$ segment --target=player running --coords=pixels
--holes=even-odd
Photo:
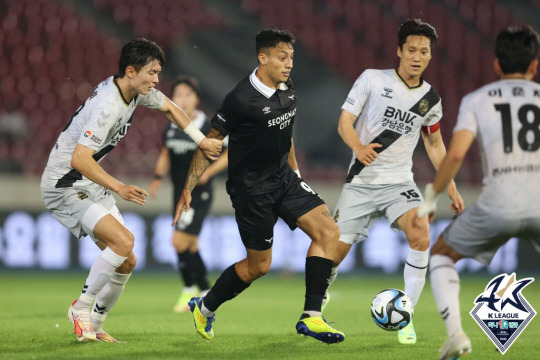
[[[342,107],[338,130],[344,142],[354,151],[347,177],[334,212],[334,218],[341,232],[332,270],[331,283],[336,279],[339,265],[354,244],[367,238],[369,230],[373,223],[381,217],[386,217],[394,231],[403,230],[409,242],[409,251],[404,269],[405,291],[416,305],[424,285],[428,263],[429,239],[429,225],[427,220],[417,224],[412,224],[417,209],[422,203],[422,196],[413,179],[412,166],[412,156],[421,132],[427,153],[433,165],[437,169],[446,151],[440,132],[440,122],[442,115],[441,100],[436,90],[421,77],[432,56],[433,45],[437,38],[435,30],[432,26],[415,19],[409,19],[399,27],[397,55],[400,59],[398,69],[377,70],[369,69],[364,71],[356,81]],[[417,337],[412,323],[398,332],[399,343],[415,344]],[[448,187],[448,193],[453,202],[452,209],[458,214],[463,208],[463,201],[452,181]],[[329,300],[326,294],[325,306]]]
[[[220,305],[241,293],[254,281],[270,270],[274,237],[273,228],[279,216],[293,229],[299,226],[312,240],[307,256],[305,268],[306,286],[304,310],[296,326],[297,332],[327,343],[336,343],[344,340],[344,334],[330,327],[321,315],[321,304],[328,284],[335,247],[339,237],[339,231],[322,199],[300,178],[294,152],[292,134],[297,106],[296,94],[290,76],[293,65],[293,51],[294,36],[288,31],[273,28],[261,31],[256,37],[256,50],[259,64],[253,73],[240,82],[225,98],[219,110],[212,120],[212,128],[207,136],[222,139],[229,134],[229,160],[227,190],[231,198],[242,241],[248,256],[225,270],[204,298],[195,297],[190,301],[197,332],[206,339],[212,339],[214,314]],[[189,210],[192,190],[209,163],[198,150],[191,164],[186,184],[176,210],[175,223],[183,210]]]
[[[454,264],[462,258],[473,258],[488,266],[497,250],[512,237],[531,241],[535,248],[540,251],[540,159],[540,85],[532,80],[537,73],[540,42],[539,34],[528,26],[504,28],[496,38],[494,68],[501,80],[486,85],[465,96],[462,100],[452,140],[447,154],[442,161],[433,183],[426,186],[425,203],[419,208],[417,221],[425,222],[428,214],[433,215],[438,195],[457,173],[474,139],[478,137],[484,166],[483,190],[476,202],[451,222],[431,249],[430,272],[431,286],[437,307],[446,325],[448,338],[439,351],[440,360],[455,359],[472,351],[471,342],[462,329],[459,301],[460,279]]]
[[[164,58],[163,50],[154,42],[144,39],[135,39],[124,45],[120,58],[117,75],[109,77],[95,88],[93,94],[78,108],[61,133],[52,150],[41,180],[41,194],[43,202],[52,215],[72,232],[79,239],[89,234],[102,251],[92,266],[79,298],[74,301],[68,312],[68,318],[73,325],[79,341],[96,340],[107,342],[118,342],[102,328],[105,318],[120,296],[136,264],[136,259],[133,251],[134,237],[126,227],[110,191],[115,192],[124,199],[143,206],[146,201],[146,191],[134,185],[126,185],[105,172],[99,163],[121,140],[129,129],[136,106],[141,105],[161,111],[177,126],[183,129],[198,145],[207,158],[215,159],[221,149],[222,142],[215,139],[207,139],[192,123],[182,110],[155,88]]]

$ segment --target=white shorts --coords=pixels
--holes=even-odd
[[[539,253],[540,251],[540,218],[514,219],[508,219],[492,215],[474,203],[461,214],[453,220],[441,235],[449,246],[462,255],[476,260],[487,266],[491,261],[497,250],[511,238],[515,237],[525,240],[529,240]]]
[[[59,189],[41,188],[41,194],[42,200],[49,211],[56,219],[66,227],[79,239],[87,235],[91,236],[95,241],[99,241],[95,237],[93,231],[95,226],[100,219],[109,214],[113,215],[120,223],[124,225],[124,221],[116,205],[116,201],[108,189],[96,184],[83,188],[63,188]]]
[[[374,223],[383,216],[387,218],[393,230],[399,231],[400,229],[396,222],[399,217],[410,210],[419,207],[423,202],[423,198],[416,184],[412,180],[404,183],[380,185],[369,185],[348,183],[344,185],[336,206],[334,213],[334,218],[341,232],[340,241],[351,244],[362,241],[368,237],[369,230]]]

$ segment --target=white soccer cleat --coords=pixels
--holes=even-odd
[[[93,329],[90,318],[90,309],[86,310],[77,310],[73,307],[77,301],[76,299],[70,307],[67,314],[68,319],[74,327],[74,333],[76,334],[79,341],[96,341],[96,334]]]
[[[461,355],[466,355],[472,352],[472,348],[470,340],[464,332],[458,332],[448,339],[439,350],[439,360],[453,360],[458,359]]]
[[[104,330],[103,329],[97,332],[96,333],[96,340],[101,342],[118,343],[125,343],[124,341],[120,341],[116,339],[109,334]]]

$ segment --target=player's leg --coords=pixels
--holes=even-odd
[[[210,340],[213,336],[212,324],[215,312],[221,304],[232,299],[249,287],[252,282],[267,273],[270,268],[272,256],[273,229],[278,217],[273,210],[275,202],[275,194],[264,194],[253,196],[235,196],[231,198],[235,211],[235,215],[242,241],[247,251],[247,257],[227,268],[220,276],[204,298],[193,298],[189,303],[190,309],[194,317],[195,326],[199,334],[206,339]]]
[[[305,281],[306,287],[304,308],[302,316],[296,326],[297,333],[313,337],[320,341],[328,343],[337,343],[344,340],[344,334],[330,327],[322,317],[322,301],[329,284],[335,250],[339,237],[339,229],[333,220],[326,205],[321,204],[299,218],[297,222],[298,227],[304,231],[311,239],[312,241],[307,253],[305,269]]]
[[[191,250],[197,241],[197,236],[176,229],[173,234],[172,242],[177,254],[178,262],[178,270],[183,282],[183,286],[181,293],[177,302],[173,309],[176,312],[182,312],[189,311],[189,307],[188,303],[191,298],[199,296],[199,291],[194,281],[195,270],[194,269],[194,257]]]

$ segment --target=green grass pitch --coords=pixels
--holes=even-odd
[[[446,337],[444,325],[437,312],[428,282],[415,312],[415,327],[418,337],[417,345],[407,346],[398,344],[396,333],[382,331],[373,323],[369,311],[371,300],[378,291],[388,287],[402,288],[402,277],[362,272],[340,276],[332,287],[332,300],[325,313],[327,319],[333,326],[346,333],[346,341],[336,345],[328,345],[297,335],[294,328],[303,307],[304,286],[303,275],[271,274],[257,281],[241,295],[218,309],[214,326],[215,338],[211,341],[204,340],[195,333],[190,313],[176,314],[171,311],[178,295],[180,283],[174,271],[135,273],[114,310],[110,313],[105,329],[126,344],[78,343],[66,316],[70,302],[77,296],[87,274],[80,272],[47,272],[5,271],[0,272],[0,359],[311,359],[436,359],[438,349]],[[540,359],[540,316],[534,319],[503,357],[468,313],[472,308],[475,297],[482,292],[492,275],[485,275],[463,276],[461,296],[463,325],[473,344],[473,353],[464,359]],[[536,311],[540,311],[540,278],[523,290],[523,294]],[[532,275],[516,274],[520,278]]]

